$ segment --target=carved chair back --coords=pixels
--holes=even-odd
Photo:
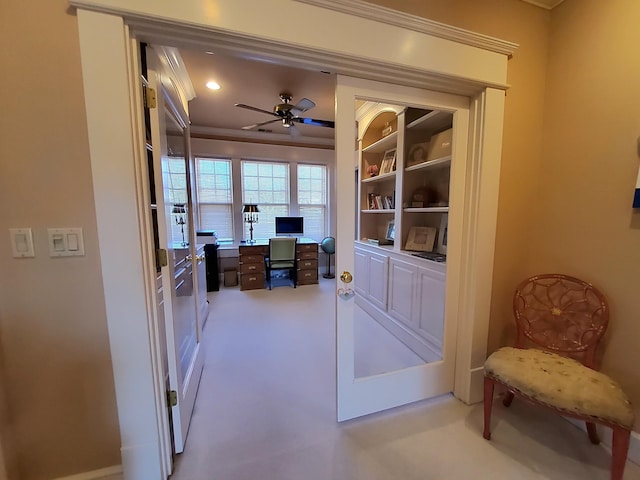
[[[527,340],[546,350],[577,359],[588,367],[598,370],[596,355],[598,345],[607,328],[609,320],[609,309],[605,296],[591,284],[570,276],[559,274],[545,274],[531,277],[519,284],[514,295],[513,306],[517,328],[517,337],[516,346],[521,349],[527,346]]]

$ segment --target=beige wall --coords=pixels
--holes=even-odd
[[[24,2],[3,0],[0,4],[0,64],[2,68],[0,95],[0,146],[0,272],[0,322],[3,377],[7,415],[0,415],[3,446],[7,447],[7,462],[18,470],[10,478],[47,479],[119,464],[119,434],[100,269],[85,120],[76,18],[68,14],[66,0]],[[46,228],[67,226],[84,228],[86,257],[53,259],[48,256]],[[12,259],[9,242],[8,227],[32,227],[36,254],[34,259]]]
[[[639,165],[637,140],[640,133],[640,59],[638,52],[640,33],[637,22],[640,17],[640,3],[636,0],[566,0],[552,15],[551,39],[545,108],[545,117],[540,176],[540,192],[533,211],[535,232],[529,245],[531,256],[528,264],[531,271],[558,271],[576,275],[595,284],[607,295],[611,308],[611,324],[605,342],[603,369],[623,384],[636,406],[636,416],[640,418],[640,352],[638,339],[640,335],[640,310],[637,305],[640,267],[640,211],[633,211],[631,207]]]

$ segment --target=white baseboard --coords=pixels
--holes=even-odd
[[[630,443],[628,453],[628,460],[636,464],[640,465],[640,433],[633,431],[631,433]],[[597,430],[601,441],[600,445],[611,453],[612,439],[612,430],[609,428],[597,425]],[[563,417],[575,426],[585,432],[586,432],[586,427],[585,422],[576,419],[565,417]]]

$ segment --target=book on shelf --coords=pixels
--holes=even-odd
[[[367,238],[367,242],[370,244],[375,245],[393,245],[393,241],[386,239],[381,239]]]
[[[381,195],[377,193],[368,193],[368,207],[370,210],[374,210],[391,209],[395,208],[395,195]]]

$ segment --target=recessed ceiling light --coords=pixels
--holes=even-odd
[[[217,82],[213,81],[210,81],[206,83],[206,87],[212,90],[218,90],[221,88],[219,84]]]
[[[206,54],[210,55],[214,55],[216,53],[212,51],[205,51]]]

